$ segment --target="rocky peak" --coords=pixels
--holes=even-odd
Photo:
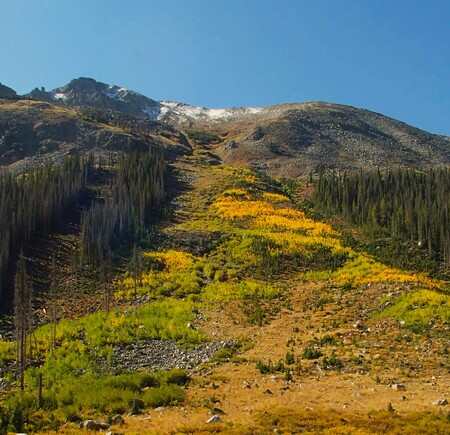
[[[17,97],[17,93],[13,89],[6,86],[1,83],[0,84],[0,98],[15,98]]]
[[[159,112],[159,103],[138,93],[119,86],[109,85],[95,80],[91,78],[80,77],[61,87],[59,87],[49,92],[37,88],[25,96],[34,99],[48,101],[58,104],[71,107],[82,106],[120,111],[131,115],[135,115],[155,119]]]
[[[54,90],[54,92],[59,90],[68,92],[71,91],[85,92],[92,91],[101,91],[103,83],[97,82],[95,79],[83,77],[71,80],[67,85],[58,88]]]

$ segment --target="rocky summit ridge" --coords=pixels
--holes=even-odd
[[[36,88],[23,97],[45,101],[60,105],[72,107],[83,106],[116,110],[132,115],[139,116],[155,121],[162,121],[170,124],[179,125],[187,122],[196,123],[237,119],[246,115],[254,115],[265,110],[261,108],[209,109],[178,102],[166,101],[156,101],[141,94],[123,87],[102,83],[90,78],[80,78],[73,80],[65,86],[59,87],[47,92],[44,88]]]
[[[107,113],[108,122],[118,117],[110,113],[122,114],[139,122],[151,122],[177,131],[185,146],[185,135],[190,137],[191,143],[200,141],[205,150],[214,153],[222,162],[250,167],[272,175],[295,178],[331,170],[344,171],[375,168],[410,167],[426,168],[450,164],[450,137],[435,135],[375,112],[344,105],[321,102],[282,104],[265,107],[217,109],[209,109],[178,102],[158,101],[123,87],[102,83],[90,78],[79,78],[51,91],[37,88],[19,98],[12,89],[0,85],[0,98],[38,100],[69,109],[95,110],[97,120],[106,116],[98,116],[98,111]],[[0,161],[4,164],[12,158],[3,158],[4,153],[12,153],[5,136],[11,130],[0,122]],[[93,143],[90,148],[103,147],[103,145]],[[39,123],[45,123],[45,117],[39,116]],[[64,136],[58,139],[64,142]]]

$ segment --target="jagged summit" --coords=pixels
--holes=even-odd
[[[197,107],[184,103],[168,101],[156,101],[139,93],[120,86],[102,83],[90,78],[80,77],[63,86],[57,88],[51,91],[47,91],[43,88],[36,88],[24,96],[32,99],[41,100],[71,107],[78,106],[84,106],[121,111],[130,115],[140,116],[155,121],[162,121],[177,126],[187,123],[219,122],[226,120],[234,120],[247,115],[252,115],[265,111],[261,108],[242,108],[220,109],[210,109],[202,107]]]
[[[65,86],[59,87],[51,91],[46,91],[44,88],[32,90],[27,96],[33,99],[42,100],[68,106],[84,106],[121,111],[131,115],[143,116],[154,119],[158,111],[158,103],[153,100],[138,93],[118,86],[102,83],[90,78],[85,78],[81,78],[75,79]]]

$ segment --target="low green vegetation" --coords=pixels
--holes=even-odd
[[[36,329],[31,336],[28,359],[33,362],[25,373],[25,391],[18,392],[12,375],[5,373],[4,379],[9,383],[9,392],[5,395],[0,412],[0,430],[33,431],[58,428],[63,421],[77,421],[89,415],[140,412],[142,408],[176,405],[183,401],[188,375],[182,371],[128,373],[118,368],[114,350],[119,346],[156,339],[174,341],[181,346],[194,346],[207,340],[205,333],[196,328],[195,321],[202,310],[220,309],[232,303],[250,324],[262,326],[283,309],[292,311],[288,289],[292,278],[325,282],[344,293],[358,291],[369,284],[402,283],[410,284],[411,292],[399,296],[377,314],[377,318],[395,318],[405,327],[422,333],[434,325],[448,324],[450,317],[450,298],[443,292],[441,283],[424,275],[412,275],[385,265],[345,244],[342,236],[328,225],[308,218],[305,213],[292,207],[288,197],[276,191],[273,183],[246,170],[223,167],[212,168],[215,177],[213,187],[190,194],[187,206],[191,219],[171,228],[156,250],[136,250],[135,268],[122,275],[114,284],[115,308],[108,312],[102,311],[77,319],[62,319],[56,325],[49,324]],[[310,341],[297,350],[294,337],[288,341],[288,352],[278,361],[258,361],[255,368],[262,374],[281,374],[287,382],[307,372],[309,367],[340,371],[344,368],[343,356],[338,350],[339,337],[330,333]],[[15,358],[14,345],[0,341],[0,362],[7,369]],[[224,348],[217,352],[211,363],[238,362],[234,350]],[[323,294],[314,298],[314,310],[323,312],[338,301]],[[283,427],[296,429],[303,427],[296,418],[292,424],[283,419]],[[197,133],[192,138],[211,142],[217,139]],[[202,249],[190,242],[194,240],[205,240]],[[40,381],[43,387],[43,395],[39,397]]]
[[[139,413],[143,408],[176,405],[184,400],[184,387],[189,379],[184,371],[177,369],[166,372],[144,372],[124,373],[116,375],[104,373],[93,363],[87,364],[85,355],[79,355],[80,362],[66,360],[63,368],[61,362],[54,367],[47,367],[43,378],[44,390],[41,399],[38,394],[39,375],[43,372],[38,369],[27,370],[27,383],[29,387],[26,392],[17,392],[3,401],[3,407],[0,411],[0,429],[20,432],[30,430],[34,431],[55,430],[64,422],[77,422],[87,415],[95,415],[102,414],[111,416],[127,413]]]
[[[214,143],[220,141],[220,139],[218,136],[211,133],[205,131],[193,130],[186,130],[188,137],[194,140],[200,145],[206,145],[212,143]]]
[[[412,330],[415,332],[423,332],[433,327],[441,328],[450,323],[450,298],[448,295],[434,291],[422,289],[410,293],[406,293],[389,303],[389,305],[375,317],[381,319],[391,317],[399,321],[401,326]]]

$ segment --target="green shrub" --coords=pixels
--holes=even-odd
[[[336,343],[336,341],[334,337],[328,334],[320,338],[318,342],[320,346],[327,345],[335,345]]]
[[[12,412],[11,419],[11,423],[12,427],[15,431],[19,433],[22,432],[23,427],[24,423],[24,410],[22,406],[23,405],[17,404],[14,408]]]
[[[186,385],[189,381],[189,377],[187,373],[183,370],[181,369],[172,369],[166,372],[162,372],[161,377],[162,381],[166,383],[167,384],[172,384],[180,386],[182,386]]]
[[[448,324],[450,321],[450,299],[449,295],[430,290],[423,289],[410,293],[403,294],[396,299],[393,304],[374,317],[381,319],[391,317],[403,322],[405,328],[409,329],[416,333],[421,333],[427,331],[436,323]]]
[[[256,368],[258,369],[261,374],[269,374],[278,373],[276,372],[284,373],[285,371],[285,366],[283,362],[279,361],[275,364],[269,359],[268,363],[265,363],[260,360],[258,360],[256,364]]]
[[[13,342],[0,341],[0,366],[4,367],[5,366],[10,362],[14,361],[15,359],[15,346]]]
[[[326,369],[329,369],[340,370],[343,368],[343,364],[341,360],[337,357],[334,350],[329,358],[325,358],[322,362],[322,367]]]
[[[198,143],[201,145],[205,145],[211,143],[220,141],[219,137],[211,133],[203,131],[193,130],[186,130],[186,134],[187,134],[189,138],[193,139]]]
[[[226,348],[219,349],[214,355],[211,360],[212,361],[229,361],[233,356],[235,352],[234,348],[228,347],[224,347]]]
[[[160,380],[156,374],[152,373],[148,373],[144,372],[139,374],[139,387],[142,389],[150,387],[155,387],[160,385]]]
[[[285,357],[285,361],[287,365],[291,365],[294,364],[295,360],[294,354],[291,352],[287,352]]]
[[[214,280],[216,281],[223,282],[227,281],[227,276],[226,271],[221,270],[217,270],[214,275]]]
[[[309,345],[304,350],[302,355],[304,359],[312,360],[317,359],[321,356],[322,356],[322,354],[320,350],[315,348],[314,347]]]
[[[71,405],[63,408],[63,414],[67,422],[78,422],[82,420],[80,413],[79,407],[75,405]]]
[[[106,382],[110,387],[120,389],[125,389],[133,391],[139,391],[140,389],[139,383],[138,379],[127,374],[124,374],[111,377]]]
[[[161,406],[177,405],[183,401],[184,397],[184,389],[177,385],[173,384],[169,384],[156,388],[150,388],[146,390],[143,396],[143,401],[147,407],[155,408]]]
[[[8,427],[11,419],[11,413],[10,411],[0,407],[0,435],[6,435],[8,431]]]

